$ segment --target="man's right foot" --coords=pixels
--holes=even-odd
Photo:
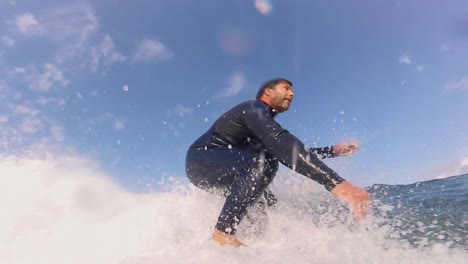
[[[245,246],[242,242],[238,241],[233,235],[227,234],[216,229],[215,230],[211,238],[218,243],[223,246],[225,245],[229,245],[235,247]]]

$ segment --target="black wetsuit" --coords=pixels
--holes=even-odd
[[[278,161],[295,171],[324,185],[327,190],[331,190],[338,184],[344,181],[338,174],[322,162],[319,158],[333,157],[332,147],[308,149],[300,140],[279,125],[274,119],[277,112],[267,104],[259,100],[250,100],[236,106],[222,115],[209,130],[194,142],[189,148],[186,159],[186,172],[189,179],[194,185],[206,190],[214,189],[223,191],[226,196],[226,201],[216,224],[217,229],[229,234],[234,234],[236,226],[245,214],[247,209],[251,205],[264,193],[268,201],[274,200],[272,194],[265,191],[268,185],[273,179],[278,169]]]

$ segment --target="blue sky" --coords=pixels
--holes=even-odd
[[[117,2],[116,1],[0,1],[0,153],[17,155],[37,148],[50,153],[78,153],[99,161],[103,169],[129,189],[141,190],[146,183],[171,175],[183,178],[185,153],[188,146],[210,126],[219,115],[241,101],[253,98],[262,82],[275,76],[292,80],[296,96],[290,110],[277,118],[280,124],[309,145],[324,146],[351,138],[361,141],[361,149],[352,157],[326,161],[344,177],[362,186],[378,183],[406,183],[468,172],[468,2],[463,0],[443,1],[331,1],[227,1],[207,0]]]

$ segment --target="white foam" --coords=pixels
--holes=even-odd
[[[308,217],[307,204],[315,192],[316,185],[300,178],[278,183],[273,187],[283,201],[277,210],[271,210],[266,235],[254,237],[244,236],[250,247],[237,249],[222,247],[208,240],[223,202],[222,198],[185,186],[177,186],[179,190],[141,194],[130,193],[120,187],[91,160],[74,156],[49,157],[45,159],[2,157],[0,163],[0,263],[97,263],[101,264],[110,263],[274,263],[462,263],[465,254],[440,246],[427,250],[406,249],[392,242],[384,242],[383,233],[358,229],[351,231],[347,225],[332,225],[316,224],[325,216]],[[329,195],[324,192],[317,195]]]

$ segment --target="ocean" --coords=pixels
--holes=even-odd
[[[391,229],[390,237],[403,241],[416,248],[430,248],[430,246],[440,244],[453,248],[468,249],[468,174],[455,176],[442,179],[437,179],[405,185],[386,185],[378,184],[374,185],[368,189],[372,195],[373,199],[376,203],[375,210],[375,215],[381,220],[381,224],[387,226]],[[391,210],[382,210],[388,206]]]
[[[359,224],[353,221],[346,206],[334,198],[320,186],[303,177],[282,170],[270,187],[280,200],[277,206],[268,210],[268,218],[254,225],[244,220],[239,227],[239,239],[248,245],[238,249],[219,246],[209,239],[223,202],[221,198],[196,189],[181,178],[168,179],[157,186],[149,185],[147,192],[132,192],[117,184],[115,178],[101,169],[96,161],[78,156],[23,158],[5,156],[0,158],[0,263],[48,263],[120,263],[124,264],[161,263],[345,263],[466,263],[467,251],[468,174],[404,185],[377,184],[367,188],[372,196],[372,214]]]

